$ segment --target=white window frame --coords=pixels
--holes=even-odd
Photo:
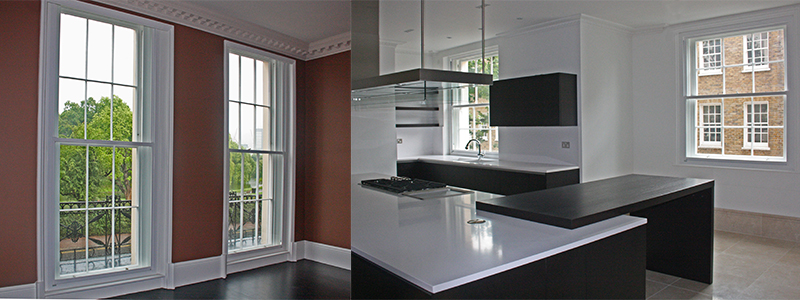
[[[223,202],[223,243],[222,248],[223,254],[226,258],[223,266],[228,274],[295,259],[293,246],[294,240],[295,172],[296,165],[295,156],[295,145],[296,133],[295,124],[296,112],[296,87],[295,83],[296,65],[295,60],[284,57],[251,47],[225,40],[224,46],[225,63],[224,67],[225,73],[225,98],[220,100],[225,102],[225,138],[224,173],[223,179],[224,185]],[[284,90],[283,114],[284,138],[283,143],[284,167],[283,182],[282,241],[281,245],[259,247],[233,252],[228,250],[229,182],[230,154],[227,136],[229,129],[228,97],[229,93],[229,53],[251,57],[280,61],[285,64],[285,71],[281,86]]]
[[[677,63],[678,95],[676,103],[678,136],[676,143],[676,166],[728,168],[773,171],[800,171],[800,156],[795,155],[794,149],[800,149],[800,133],[794,128],[800,128],[800,106],[794,105],[797,100],[797,91],[800,87],[800,82],[791,78],[800,73],[800,58],[790,54],[791,49],[800,48],[800,44],[793,35],[800,31],[800,24],[796,21],[800,13],[800,9],[773,10],[765,13],[743,15],[735,17],[723,17],[674,26],[670,30],[675,36],[675,50]],[[701,155],[693,153],[696,148],[696,131],[693,126],[696,105],[687,100],[695,86],[692,80],[692,72],[696,72],[696,63],[686,57],[693,53],[692,42],[717,36],[738,32],[762,32],[773,29],[784,28],[784,48],[788,55],[784,58],[787,77],[785,96],[784,143],[784,154],[782,159],[750,157],[740,158],[732,156],[722,157],[718,155]],[[766,96],[761,93],[735,95],[737,98]],[[724,95],[723,99],[733,95]],[[748,23],[741,20],[747,19]]]
[[[742,71],[743,73],[765,71],[770,71],[769,63],[762,63],[756,64],[747,61],[750,59],[749,55],[752,44],[747,43],[747,36],[743,36],[743,62],[744,66]],[[759,41],[763,41],[765,43],[765,47],[757,48],[762,51],[762,59],[769,61],[769,30],[764,32],[753,33],[748,36],[752,36],[765,34],[767,35],[766,39],[761,39],[759,36]]]
[[[111,288],[115,295],[162,287],[167,275],[171,258],[171,209],[173,106],[173,56],[174,26],[82,2],[63,0],[48,0],[42,4],[42,23],[40,51],[39,134],[38,211],[39,227],[38,252],[39,280],[42,284],[37,285],[37,293],[40,297],[87,298],[107,297]],[[59,237],[58,203],[52,200],[57,198],[59,164],[58,153],[58,117],[59,20],[62,9],[92,18],[111,20],[145,26],[142,35],[145,46],[139,46],[145,61],[142,74],[144,88],[140,91],[139,99],[147,99],[139,109],[145,118],[142,124],[152,136],[141,142],[122,142],[130,146],[150,146],[149,160],[150,164],[141,166],[151,178],[141,178],[140,194],[142,199],[139,233],[142,237],[140,248],[140,265],[126,270],[103,270],[79,276],[58,276],[55,269],[58,263]],[[98,146],[106,145],[99,140]]]
[[[702,62],[703,66],[698,66],[698,76],[721,75],[722,73],[722,62],[724,61],[724,57],[722,39],[718,38],[706,40],[699,42],[705,42],[714,41],[720,43],[714,47],[720,47],[720,52],[711,54],[703,54],[702,51],[706,46],[702,47],[698,47],[697,52],[698,57],[702,58],[706,56],[714,56],[719,55],[720,59],[717,63],[720,65],[716,67],[710,67],[706,65],[705,59],[698,60],[698,63]]]
[[[485,107],[489,108],[491,104],[475,104],[453,105],[452,99],[457,92],[451,91],[447,94],[450,99],[447,103],[445,111],[446,117],[445,130],[448,132],[445,134],[448,153],[452,155],[467,156],[475,156],[478,152],[464,149],[464,145],[456,145],[455,141],[458,137],[459,128],[455,128],[454,123],[454,115],[456,112],[456,108],[479,107]],[[480,59],[482,54],[482,50],[478,49],[476,50],[466,51],[458,54],[445,57],[444,60],[451,70],[458,71],[455,64],[460,61],[476,59]],[[484,57],[499,56],[499,51],[497,46],[486,47],[483,53]],[[499,151],[485,151],[488,149],[481,149],[485,157],[495,159],[499,158]],[[488,130],[491,138],[491,127],[485,130]],[[495,134],[499,135],[499,127]]]
[[[757,127],[751,118],[748,122],[748,117],[751,113],[747,108],[756,105],[766,105],[768,111],[764,112],[759,112],[759,114],[766,115],[768,121],[769,119],[769,103],[766,101],[749,101],[744,103],[743,104],[743,119],[745,128],[742,129],[743,133],[743,145],[742,149],[765,150],[770,150],[769,143],[769,121],[765,122],[763,120],[757,123]],[[756,128],[763,130],[767,130],[767,133],[759,133],[767,136],[767,142],[751,142],[750,138],[754,138],[747,132],[751,129],[755,131]]]
[[[698,122],[701,124],[700,128],[705,130],[706,128],[711,129],[718,129],[721,131],[718,133],[710,133],[713,134],[720,134],[720,139],[716,141],[705,141],[705,131],[699,139],[699,147],[704,148],[722,148],[722,140],[724,137],[722,129],[723,127],[723,123],[713,123],[713,125],[708,125],[712,123],[707,123],[702,121]],[[709,114],[709,116],[721,115],[720,117],[724,116],[723,107],[723,103],[702,103],[704,104],[699,104],[700,108],[699,117],[702,118],[706,116],[703,108],[708,107],[719,107],[719,113]]]

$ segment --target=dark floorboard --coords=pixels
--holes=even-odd
[[[181,287],[174,290],[161,289],[120,296],[114,299],[318,299],[322,298],[333,299],[345,299],[350,298],[350,271],[308,260],[301,260],[295,263],[287,262],[238,273],[229,274],[226,279],[219,279]]]

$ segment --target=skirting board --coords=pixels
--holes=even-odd
[[[731,232],[796,242],[800,242],[800,218],[759,213],[753,212],[716,208],[715,211],[715,230]]]
[[[344,269],[349,270],[351,269],[351,250],[339,247],[304,240],[295,243],[294,247],[296,260],[302,259],[306,259]]]
[[[188,261],[171,264],[170,266],[173,277],[172,286],[165,287],[171,289],[177,287],[225,277],[225,270],[222,268],[224,260],[224,256],[215,256],[217,257],[212,257]]]
[[[28,299],[37,297],[36,286],[35,282],[30,284],[18,285],[14,286],[4,287],[0,288],[0,298]]]

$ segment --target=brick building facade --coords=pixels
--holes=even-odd
[[[782,157],[784,153],[784,114],[785,100],[783,96],[737,97],[726,98],[721,96],[729,95],[785,91],[784,37],[784,30],[766,31],[699,41],[696,43],[697,59],[696,95],[720,95],[720,98],[696,100],[697,154],[720,154],[731,155],[750,155],[759,156]]]

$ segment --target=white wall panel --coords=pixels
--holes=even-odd
[[[627,30],[601,20],[585,16],[581,20],[581,64],[580,105],[582,181],[591,181],[633,173],[632,158],[634,145],[632,115],[633,117],[632,101],[630,96],[631,78],[631,33]]]
[[[578,74],[578,84],[581,85],[580,62],[580,27],[578,19],[571,19],[550,26],[512,34],[502,37],[499,41],[500,69],[499,78],[505,79],[557,72],[562,72]],[[505,160],[533,162],[539,162],[543,160],[555,159],[580,166],[580,140],[578,127],[500,127],[499,134],[500,159]],[[570,149],[561,148],[561,141],[570,141]],[[579,90],[579,103],[581,98]]]

